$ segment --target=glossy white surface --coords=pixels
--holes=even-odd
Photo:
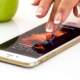
[[[0,62],[0,79],[3,80],[80,80],[80,43],[77,44],[70,48],[66,50],[54,57],[40,65],[34,68],[28,69],[30,68],[24,68],[8,64]],[[34,7],[30,5],[31,1],[32,0],[20,0],[20,3],[19,8],[17,13],[13,19],[12,21],[4,23],[0,23],[0,43],[1,43],[11,38],[27,31],[39,25],[40,25],[48,20],[49,14],[44,18],[43,19],[39,19],[35,17],[35,14],[37,7]],[[79,19],[75,17],[71,14],[67,20],[67,21],[78,22],[79,24],[80,20],[80,19]]]

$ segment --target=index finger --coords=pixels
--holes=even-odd
[[[55,25],[53,24],[54,23],[54,18],[56,13],[59,5],[60,4],[61,0],[56,0],[54,1],[54,5],[53,4],[52,10],[49,19],[46,25],[46,28],[48,28],[49,27],[52,28],[52,26],[50,27],[49,22],[51,22],[51,24]],[[53,29],[55,29],[53,28]],[[54,26],[53,27],[54,27]]]
[[[62,0],[55,0],[54,3],[51,13],[49,19],[49,21],[54,21],[54,18],[57,11],[59,5],[61,1]]]

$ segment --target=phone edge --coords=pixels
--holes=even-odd
[[[77,40],[77,37],[73,42],[72,40],[68,42],[68,44],[62,46],[56,50],[51,52],[51,54],[46,55],[48,56],[42,57],[39,59],[38,60],[38,64],[40,64],[49,59],[53,57],[54,56],[55,56],[65,50],[76,44],[80,42],[80,36]]]
[[[67,43],[66,45],[62,46],[56,50],[51,52],[48,54],[39,58],[34,62],[28,63],[24,62],[20,62],[15,60],[7,59],[9,58],[0,57],[0,61],[3,62],[8,63],[19,66],[29,68],[34,67],[40,64],[49,59],[63,51],[76,44],[79,42],[80,42],[80,38],[76,38],[73,42],[72,40]]]

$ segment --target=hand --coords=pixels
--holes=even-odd
[[[58,25],[65,21],[69,15],[72,9],[73,9],[73,11],[75,15],[75,16],[80,17],[80,9],[79,11],[80,7],[80,3],[79,0],[34,0],[32,4],[35,6],[38,6],[38,8],[36,12],[36,16],[39,18],[40,18],[44,17],[47,13],[52,3],[54,3],[55,4],[55,9],[53,9],[52,10],[51,14],[46,27],[46,31],[49,32],[55,31],[57,29]],[[57,4],[59,4],[58,8],[56,8],[56,4],[55,3],[58,3],[56,2],[61,2]],[[52,7],[54,8],[54,6]]]

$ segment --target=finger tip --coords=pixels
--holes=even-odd
[[[45,17],[44,16],[38,13],[36,13],[36,17],[41,18]]]
[[[31,3],[32,6],[37,6],[37,4],[35,3]]]

